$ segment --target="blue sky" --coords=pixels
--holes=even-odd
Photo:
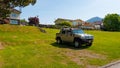
[[[22,9],[21,19],[24,19],[24,17],[27,21],[28,17],[39,16],[40,22],[42,24],[54,24],[54,20],[56,20],[58,18],[75,19],[81,19],[85,21],[86,20],[87,20],[92,17],[98,16],[104,18],[105,15],[109,13],[116,13],[120,14],[120,9],[119,4],[120,6],[120,0],[37,0],[37,2],[34,6],[30,6],[32,5],[26,7]]]

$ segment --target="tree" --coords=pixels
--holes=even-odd
[[[28,23],[25,19],[21,19],[20,22],[22,25],[28,25]]]
[[[32,5],[34,5],[35,4],[37,0],[0,0],[0,16],[1,18],[5,18],[9,16],[10,13],[12,8],[19,7],[25,7],[31,4]]]
[[[109,14],[107,15],[106,15],[103,21],[104,29],[104,30],[111,31],[120,31],[120,16],[117,14]]]
[[[38,26],[39,24],[39,18],[37,17],[31,17],[27,19],[29,20],[29,24],[29,25],[33,26],[32,25]]]
[[[63,22],[68,21],[70,20],[59,18],[54,21],[55,25],[57,25]]]
[[[71,27],[72,26],[71,22],[65,21],[62,22],[56,25],[62,26],[66,26]]]

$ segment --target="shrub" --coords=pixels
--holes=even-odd
[[[117,14],[109,14],[107,15],[106,15],[103,21],[104,26],[104,30],[111,31],[120,31],[120,16]]]

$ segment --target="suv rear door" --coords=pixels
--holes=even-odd
[[[66,35],[66,41],[69,42],[73,42],[74,38],[74,37],[71,30],[67,30]]]

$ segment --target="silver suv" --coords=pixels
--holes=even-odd
[[[81,44],[85,44],[87,46],[91,46],[93,41],[93,35],[88,34],[84,33],[84,31],[78,28],[62,28],[59,33],[56,33],[56,41],[59,45],[60,44],[63,42],[67,42],[74,43],[75,48],[76,47],[79,47],[83,45]]]

